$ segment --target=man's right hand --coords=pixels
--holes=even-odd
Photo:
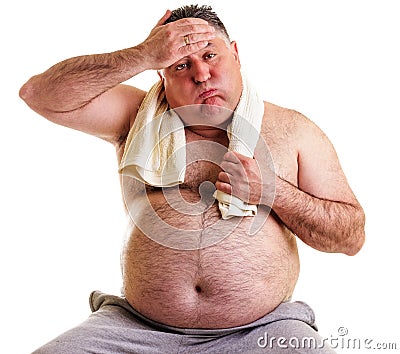
[[[167,11],[157,24],[143,43],[128,49],[124,49],[109,53],[86,55],[69,58],[51,67],[41,74],[34,76],[25,83],[20,91],[21,98],[35,111],[53,122],[94,135],[111,142],[118,147],[126,136],[144,96],[145,92],[133,87],[119,84],[148,69],[159,69],[166,68],[182,58],[198,51],[207,46],[209,40],[213,39],[215,30],[203,19],[189,18],[180,20],[164,25],[165,21],[171,16],[171,11]],[[190,45],[186,45],[184,36],[188,36]]]
[[[165,21],[171,16],[171,11],[167,10],[164,16],[158,22],[151,32],[147,39],[139,46],[144,57],[149,66],[149,69],[158,70],[168,67],[182,58],[192,54],[204,48],[208,45],[208,41],[212,40],[215,36],[215,31],[214,27],[210,26],[207,21],[197,18],[187,18],[178,20],[164,25]],[[186,44],[185,39],[186,35],[190,44]]]

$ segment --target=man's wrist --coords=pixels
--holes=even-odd
[[[114,59],[117,67],[121,70],[121,72],[125,73],[128,79],[140,73],[151,69],[148,61],[142,49],[141,45],[132,47],[116,51],[112,53]]]
[[[276,197],[277,186],[275,185],[279,182],[276,180],[280,177],[274,174],[274,176],[271,182],[271,179],[265,183],[263,185],[262,194],[260,200],[260,205],[264,205],[268,207],[272,208]]]

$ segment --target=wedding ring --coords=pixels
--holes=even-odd
[[[190,44],[189,37],[190,36],[187,35],[183,36],[184,41],[186,45],[189,45]]]

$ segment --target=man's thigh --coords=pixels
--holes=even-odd
[[[314,313],[308,305],[300,302],[282,304],[276,309],[261,319],[237,329],[215,330],[187,330],[161,325],[144,319],[121,298],[93,292],[91,298],[92,315],[80,325],[66,332],[33,353],[38,354],[50,354],[113,353],[237,353],[335,353],[325,343],[314,328]]]

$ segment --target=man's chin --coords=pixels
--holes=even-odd
[[[225,114],[227,110],[221,103],[222,102],[216,102],[214,103],[204,103],[200,105],[199,106],[200,110],[203,115],[214,115],[212,116],[218,115]]]
[[[220,100],[218,105],[212,104],[199,104],[184,106],[175,109],[175,111],[181,118],[185,124],[190,126],[199,125],[203,126],[205,125],[216,128],[224,127],[229,120],[232,116],[233,112],[229,109],[225,108]]]
[[[205,99],[201,102],[203,106],[204,105],[217,106],[224,107],[224,103],[225,103],[220,97],[216,96],[212,96]]]

